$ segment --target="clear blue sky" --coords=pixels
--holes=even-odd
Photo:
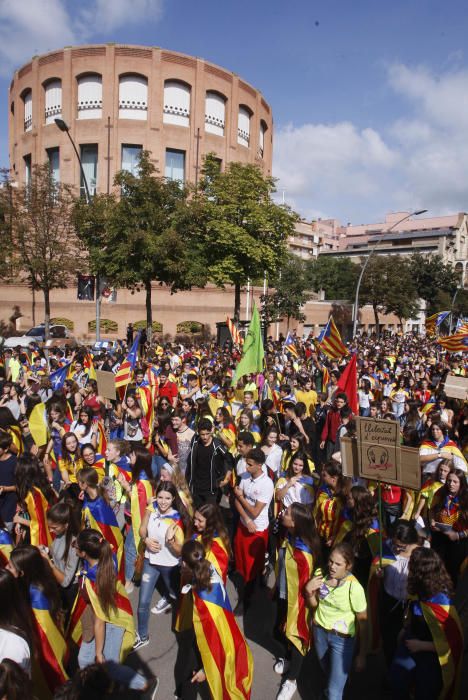
[[[306,217],[329,216],[356,223],[381,219],[386,211],[425,207],[433,214],[468,210],[468,59],[465,48],[468,11],[466,0],[395,0],[386,3],[373,0],[292,0],[288,3],[275,0],[224,1],[200,0],[53,0],[0,0],[0,164],[7,165],[7,91],[12,70],[28,60],[32,55],[68,44],[109,41],[161,46],[206,58],[235,72],[261,90],[272,107],[275,121],[274,170],[287,201]]]

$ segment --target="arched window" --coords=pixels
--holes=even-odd
[[[174,80],[166,80],[164,86],[164,95],[163,118],[163,122],[187,127],[189,126],[190,116],[190,98],[191,90],[190,86],[182,82]]]
[[[24,131],[27,132],[32,129],[32,91],[29,89],[23,93],[22,97],[24,105]]]
[[[259,154],[263,159],[265,144],[265,137],[267,130],[267,126],[266,124],[262,119],[260,123],[259,138]]]
[[[62,107],[62,91],[61,80],[57,79],[49,80],[44,86],[45,96],[45,124],[53,124],[56,117],[61,117]]]
[[[119,118],[142,120],[147,120],[148,90],[148,82],[146,76],[136,75],[128,75],[120,76],[119,81]]]
[[[226,102],[226,98],[219,93],[212,91],[208,91],[206,94],[205,111],[205,132],[212,133],[224,137]]]
[[[243,105],[240,105],[238,115],[238,131],[237,142],[241,145],[248,147],[250,142],[250,122],[252,114],[251,110],[247,107]]]
[[[102,76],[98,74],[87,74],[78,78],[78,102],[77,107],[79,119],[100,119],[102,116]]]

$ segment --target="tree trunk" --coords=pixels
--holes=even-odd
[[[235,286],[235,292],[234,315],[234,325],[238,326],[240,318],[241,295],[241,288],[240,284],[236,283]]]
[[[146,313],[147,335],[147,340],[150,345],[152,338],[152,325],[153,321],[152,316],[152,295],[151,280],[145,282],[146,298]]]
[[[48,287],[43,287],[44,302],[45,312],[44,316],[45,330],[45,338],[46,342],[49,338],[50,328],[50,291]]]
[[[376,337],[378,338],[380,334],[379,323],[379,319],[378,310],[376,305],[373,305],[374,316],[375,320],[376,330]]]

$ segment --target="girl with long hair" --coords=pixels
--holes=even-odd
[[[80,530],[80,519],[75,507],[70,502],[60,501],[51,507],[47,513],[48,526],[53,538],[49,551],[45,548],[41,548],[41,553],[44,559],[50,567],[56,582],[60,588],[60,594],[64,611],[68,616],[76,596],[77,586],[75,578],[79,562],[75,547],[76,538]]]
[[[123,568],[124,560],[123,554],[124,548],[124,540],[114,512],[109,503],[107,492],[99,481],[97,472],[92,466],[80,470],[77,475],[79,487],[83,493],[82,509],[81,513],[83,526],[99,531],[108,542],[117,558],[119,578],[124,579],[124,572]]]
[[[432,506],[429,513],[429,518],[432,535],[432,546],[442,558],[455,586],[457,582],[461,566],[468,555],[468,487],[465,473],[459,469],[452,468],[446,478],[445,483],[437,492],[434,497]]]
[[[125,585],[127,592],[131,592],[133,588],[132,579],[135,572],[135,562],[142,546],[139,530],[147,508],[152,499],[153,494],[151,465],[152,461],[152,455],[146,448],[136,443],[132,447],[129,457],[131,466],[131,482],[129,483],[123,474],[119,474],[118,479],[128,499],[125,506],[125,512],[127,523],[127,529],[124,548],[125,554]]]
[[[12,573],[6,569],[0,567],[0,598],[2,602],[0,606],[0,662],[6,657],[18,663],[30,676],[31,668],[31,658],[34,650],[33,643],[33,634],[32,617],[29,602],[22,596],[16,580]]]
[[[46,447],[43,462],[47,475],[57,494],[60,489],[60,482],[61,476],[59,468],[59,461],[62,456],[62,442],[64,435],[70,431],[70,422],[66,416],[63,404],[55,401],[48,405],[48,430],[50,437]]]
[[[87,443],[91,443],[96,449],[98,440],[98,432],[97,423],[94,419],[94,414],[92,409],[88,406],[84,406],[79,410],[77,419],[71,424],[70,431],[74,433],[80,445],[81,446]]]
[[[447,426],[439,421],[434,421],[431,424],[420,446],[420,461],[422,468],[423,476],[429,476],[433,474],[440,462],[444,459],[452,459],[453,464],[456,468],[466,472],[468,468],[467,462],[454,441],[449,438]]]
[[[124,434],[123,438],[131,443],[142,444],[144,440],[144,437],[141,424],[143,412],[139,401],[134,393],[130,393],[122,403],[123,411],[123,422]]]
[[[346,506],[343,512],[343,522],[337,534],[335,542],[345,541],[351,544],[355,558],[353,572],[363,587],[367,586],[372,561],[378,552],[379,546],[379,535],[380,527],[378,519],[377,506],[373,494],[363,486],[357,485],[351,487]]]
[[[63,386],[63,393],[66,400],[70,406],[72,412],[74,416],[77,415],[82,403],[82,396],[79,390],[78,384],[71,379],[66,379]]]
[[[255,443],[259,443],[261,440],[261,435],[259,426],[256,424],[253,411],[249,408],[245,408],[240,411],[238,416],[236,416],[236,420],[238,427],[239,432],[249,432],[254,436]]]
[[[190,653],[184,659],[185,675],[178,693],[185,697],[194,697],[193,684],[207,681],[212,698],[235,698],[241,700],[249,700],[253,676],[253,661],[251,652],[245,639],[235,620],[221,577],[211,562],[206,558],[203,544],[196,540],[190,540],[182,547],[182,560],[192,583],[184,588],[184,595],[191,595],[193,601],[192,614],[195,642]],[[215,637],[223,640],[222,645],[210,643]],[[194,673],[193,668],[199,669]]]
[[[116,663],[123,662],[131,649],[134,636],[134,624],[132,607],[122,583],[117,577],[117,563],[116,558],[109,544],[98,531],[88,528],[79,533],[76,544],[78,554],[83,563],[80,575],[81,579],[77,596],[71,617],[70,628],[71,639],[80,645],[78,662],[81,669],[95,663],[112,662],[111,669]],[[119,674],[125,673],[124,681],[129,688],[143,690],[148,686],[142,675],[119,665]]]
[[[82,461],[80,451],[80,445],[78,439],[72,431],[62,436],[62,454],[58,461],[59,469],[65,488],[73,484],[77,484],[77,473],[82,467]]]
[[[276,480],[280,473],[283,453],[282,447],[278,444],[279,434],[278,426],[271,425],[267,427],[261,442],[261,448],[266,456],[265,465],[270,474],[273,475],[274,480]]]
[[[23,545],[13,549],[7,568],[17,580],[18,585],[25,599],[31,606],[33,617],[33,627],[37,657],[37,667],[32,671],[35,677],[35,686],[49,690],[49,696],[68,679],[65,669],[67,653],[67,644],[64,637],[61,621],[61,605],[58,587],[51,570],[44,560],[38,547],[30,545]]]
[[[459,697],[459,685],[463,654],[463,632],[453,601],[453,593],[452,582],[442,561],[436,552],[429,548],[418,547],[412,553],[409,561],[408,582],[408,593],[411,597],[405,622],[403,635],[393,660],[389,675],[393,698],[400,700],[407,700],[411,697],[433,700]]]
[[[135,640],[134,649],[146,646],[149,642],[148,630],[151,599],[157,582],[161,578],[164,584],[168,598],[164,596],[161,604],[155,608],[158,615],[171,607],[170,599],[175,602],[177,595],[179,568],[179,558],[184,538],[184,530],[181,512],[182,506],[180,502],[176,488],[171,482],[160,482],[156,490],[155,499],[147,508],[139,532],[145,546],[145,555],[139,597],[137,616],[138,620],[138,633]]]
[[[287,533],[285,542],[278,555],[278,567],[277,586],[279,602],[279,627],[283,631],[287,641],[286,654],[275,663],[274,669],[277,674],[285,674],[281,688],[277,697],[291,697],[297,686],[297,679],[301,671],[303,660],[310,648],[311,641],[310,624],[310,614],[304,596],[304,587],[319,563],[320,555],[320,541],[317,535],[313,518],[310,509],[302,503],[294,502],[283,512],[282,523]]]
[[[307,445],[305,439],[304,435],[300,433],[294,433],[284,447],[283,452],[281,466],[281,471],[286,472],[290,464],[293,455],[298,452],[306,452]]]
[[[427,519],[428,511],[431,509],[434,497],[438,490],[444,486],[447,477],[452,467],[452,461],[447,459],[440,462],[433,476],[429,477],[422,485],[412,516],[415,521],[421,516],[425,520]]]
[[[231,455],[235,455],[236,451],[236,437],[237,431],[231,415],[228,409],[222,406],[217,409],[215,416],[215,430],[214,435],[220,440],[230,453]]]
[[[321,477],[321,485],[317,491],[314,509],[314,516],[318,534],[322,541],[324,547],[328,547],[332,546],[340,524],[340,516],[345,504],[345,482],[340,465],[336,462],[332,460],[325,463],[322,468]]]
[[[207,503],[202,505],[195,511],[193,519],[192,538],[202,543],[205,550],[205,556],[213,565],[223,580],[224,585],[226,585],[229,562],[232,552],[228,533],[225,527],[221,513],[217,505]]]
[[[275,487],[275,500],[280,504],[282,508],[286,508],[293,503],[302,503],[311,507],[314,501],[314,481],[310,470],[308,457],[306,453],[297,451],[292,457],[286,472],[283,473],[278,480]]]
[[[352,573],[354,558],[352,547],[345,542],[333,547],[330,553],[326,572],[319,570],[315,571],[314,576],[305,586],[305,594],[309,604],[314,611],[313,624],[314,647],[321,666],[327,678],[327,697],[339,700],[342,696],[344,688],[351,669],[357,638],[359,647],[355,662],[357,670],[363,670],[366,662],[367,642],[367,603],[364,589]]]
[[[42,545],[50,547],[51,537],[47,526],[46,515],[53,492],[36,458],[28,455],[19,457],[15,471],[16,486],[20,510],[13,518],[17,541],[29,540],[31,544],[37,546]]]
[[[21,429],[19,422],[13,415],[9,408],[5,406],[0,406],[0,428],[4,430],[10,434],[12,438],[12,442],[11,451],[15,454],[20,455],[24,452],[24,447]]]
[[[3,700],[22,700],[25,698],[31,698],[34,696],[32,683],[29,675],[17,662],[13,661],[10,657],[2,659],[2,654],[0,650],[0,697]]]

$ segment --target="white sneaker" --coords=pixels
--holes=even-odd
[[[297,682],[293,680],[286,679],[283,683],[277,695],[276,700],[291,700],[293,697],[297,689]]]
[[[125,584],[125,591],[129,594],[131,594],[134,590],[134,585],[132,581],[127,581]]]
[[[149,637],[143,638],[142,638],[137,634],[136,633],[135,641],[132,648],[134,652],[135,651],[149,644]]]
[[[287,659],[280,657],[276,662],[273,667],[276,674],[281,675],[287,671],[288,671],[290,666],[290,662]]]
[[[152,608],[151,611],[154,614],[158,615],[163,613],[172,608],[171,603],[167,598],[163,597],[158,601],[158,602],[155,607]]]

